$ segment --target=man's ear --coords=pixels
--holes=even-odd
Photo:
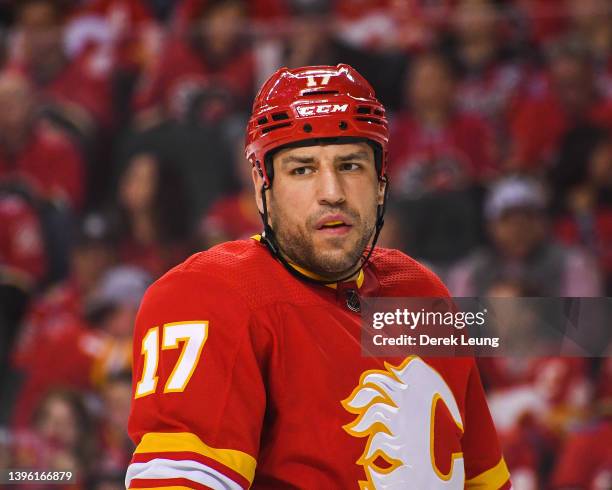
[[[263,204],[261,196],[261,191],[264,181],[263,177],[260,173],[260,170],[256,166],[252,166],[252,177],[254,188],[255,199],[259,212],[263,214]]]
[[[384,202],[385,191],[387,186],[388,181],[386,175],[378,180],[377,201],[378,205],[382,205]]]

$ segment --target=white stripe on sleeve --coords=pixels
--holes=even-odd
[[[187,460],[173,460],[160,458],[156,458],[144,463],[134,463],[130,464],[127,470],[125,481],[126,488],[129,488],[130,484],[133,479],[156,479],[185,478],[197,483],[205,485],[216,490],[242,490],[242,486],[232,480],[218,471],[203,464],[198,462]]]

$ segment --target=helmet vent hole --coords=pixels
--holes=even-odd
[[[285,123],[281,123],[269,126],[262,129],[262,134],[266,134],[274,130],[279,129],[285,127],[291,126],[291,122],[287,122]]]
[[[342,130],[346,130],[348,127],[348,125],[346,121],[341,121],[339,124],[339,128]]]
[[[312,128],[311,124],[307,123],[303,125],[303,128],[304,132],[308,133],[312,132]]]
[[[376,118],[370,117],[356,117],[355,119],[359,121],[368,122],[380,125],[384,124],[382,122],[382,121]]]
[[[371,112],[371,108],[367,106],[359,106],[356,111],[357,113],[362,114],[370,114]]]
[[[260,125],[266,124],[268,121],[266,117],[262,117],[258,119],[257,124]]]
[[[383,111],[379,109],[375,109],[374,112],[375,115],[383,117],[382,116],[384,115]]]
[[[337,94],[340,92],[333,90],[327,90],[319,91],[313,90],[315,91],[307,91],[302,93],[301,95],[304,96],[309,96],[328,95],[332,95]]]
[[[275,121],[284,120],[289,119],[289,115],[285,112],[278,112],[280,113],[276,113],[272,114],[272,120]]]

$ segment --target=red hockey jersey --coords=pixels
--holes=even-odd
[[[361,356],[359,314],[350,310],[347,298],[357,291],[360,296],[448,296],[447,290],[436,276],[400,252],[377,248],[364,272],[354,281],[326,286],[307,283],[294,277],[256,240],[227,242],[190,258],[157,281],[147,292],[137,318],[134,342],[134,397],[128,430],[137,447],[125,478],[127,488],[264,489],[367,489],[510,488],[509,475],[502,457],[477,370],[472,359],[381,359]]]

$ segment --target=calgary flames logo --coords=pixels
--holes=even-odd
[[[408,357],[399,367],[385,363],[386,370],[370,370],[362,374],[359,385],[342,404],[347,411],[357,415],[357,419],[343,427],[351,436],[368,438],[365,450],[356,463],[363,466],[368,481],[359,481],[361,490],[402,489],[408,488],[423,489],[464,489],[463,453],[452,453],[449,473],[444,473],[437,467],[434,455],[434,424],[436,405],[440,401],[445,404],[458,428],[463,431],[462,419],[453,394],[440,374],[418,357]]]

